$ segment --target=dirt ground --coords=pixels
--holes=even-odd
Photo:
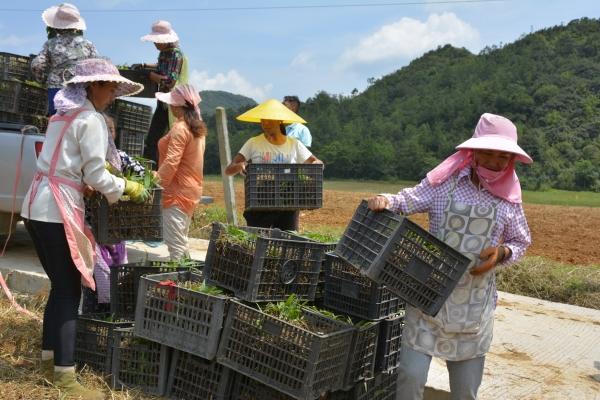
[[[524,204],[525,212],[532,233],[533,243],[526,255],[531,256],[543,256],[559,262],[578,265],[600,264],[600,208],[554,206],[531,204]],[[348,222],[361,199],[372,196],[372,193],[334,191],[326,190],[324,198],[324,207],[318,210],[310,211],[303,211],[301,215],[301,229],[307,227],[312,229],[322,226],[329,226],[343,228]],[[204,194],[214,197],[216,205],[224,206],[222,183],[218,182],[205,182]],[[243,189],[242,185],[236,185],[236,203],[238,211],[242,213],[244,204]],[[421,214],[410,218],[425,227],[427,222],[426,215]]]

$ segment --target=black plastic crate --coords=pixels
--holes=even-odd
[[[141,276],[148,274],[157,274],[171,272],[179,272],[194,269],[198,271],[202,269],[204,265],[203,261],[192,260],[172,261],[147,261],[110,266],[110,280],[111,312],[119,317],[124,317],[134,319],[140,280]]]
[[[229,400],[293,400],[294,398],[259,382],[247,376],[238,373],[234,373]]]
[[[452,248],[405,217],[386,210],[379,212],[369,210],[366,201],[362,201],[351,220],[336,248],[336,254],[362,271],[368,277],[383,285],[403,300],[431,316],[435,316],[460,279],[470,263],[470,259]]]
[[[169,348],[162,344],[139,338],[134,336],[133,327],[123,329],[114,329],[114,345],[112,367],[111,386],[116,389],[131,388],[137,388],[146,393],[159,396],[164,395],[170,366],[169,353]]]
[[[151,191],[151,197],[144,203],[135,203],[131,201],[119,201],[109,206],[105,197],[97,193],[91,198],[86,200],[86,218],[91,227],[97,243],[104,244],[112,244],[127,240],[162,241],[163,236],[161,196],[163,188],[156,188]]]
[[[155,94],[158,90],[158,86],[154,82],[149,79],[149,72],[153,70],[149,69],[143,69],[139,70],[129,69],[119,69],[120,75],[126,78],[135,82],[140,83],[144,85],[144,89],[140,92],[134,95],[133,97],[140,97],[155,98]]]
[[[313,300],[314,298],[324,253],[324,246],[297,235],[277,229],[228,226],[214,222],[206,258],[205,275],[208,283],[230,290],[240,299],[251,302],[278,301],[287,299],[290,294],[296,294],[301,300]],[[228,232],[233,229],[240,229],[252,235],[248,240],[241,241],[228,236]]]
[[[344,382],[344,389],[351,389],[356,383],[364,380],[374,378],[375,362],[379,333],[379,322],[375,321],[363,321],[363,325],[358,325],[355,330],[349,354],[350,358],[347,367]]]
[[[120,99],[118,99],[108,108],[107,113],[114,118],[116,128],[139,132],[147,133],[149,129],[152,117],[152,107]]]
[[[404,323],[404,312],[394,315],[380,322],[379,341],[378,340],[377,354],[375,364],[375,370],[378,372],[392,372],[396,370],[399,361]]]
[[[246,169],[245,186],[245,210],[306,210],[322,208],[323,203],[323,164],[258,164],[250,163]]]
[[[322,304],[322,300],[325,294],[325,283],[327,271],[327,258],[326,255],[323,259],[318,279],[317,287],[315,293],[315,301],[320,301]],[[324,243],[324,253],[326,254],[334,251],[338,243]]]
[[[142,157],[143,155],[144,145],[146,133],[145,132],[129,130],[130,129],[118,129],[118,148],[126,153],[132,157]]]
[[[22,81],[31,80],[32,78],[30,67],[31,60],[29,56],[26,56],[3,52],[0,52],[0,79],[9,80],[17,80]]]
[[[290,396],[301,400],[314,399],[325,393],[342,387],[355,327],[315,313],[304,308],[304,316],[310,328],[304,329],[236,301],[232,301],[223,332],[217,356],[218,362],[236,371],[246,375]]]
[[[326,272],[325,293],[323,301],[324,306],[332,310],[366,320],[377,320],[395,314],[404,308],[404,302],[382,285],[377,283],[361,274],[360,270],[334,254],[326,254]]]
[[[124,320],[114,320],[109,312],[100,314],[94,314],[80,315],[77,320],[76,325],[76,337],[74,358],[76,363],[81,368],[85,365],[96,371],[107,375],[112,373],[112,356],[114,345],[114,333],[117,328],[128,328],[133,326],[133,322]]]
[[[186,400],[229,400],[230,381],[233,377],[234,372],[228,368],[213,361],[208,361],[200,357],[187,353],[181,351],[175,350],[171,364],[166,394],[169,399]]]
[[[373,379],[366,381],[357,383],[353,389],[344,392],[340,391],[330,394],[327,400],[396,400],[398,373],[379,373]]]
[[[188,271],[143,276],[140,281],[135,321],[135,332],[138,336],[165,344],[169,346],[211,360],[216,355],[224,319],[229,305],[228,297],[224,295],[211,295],[184,288],[183,284],[187,282],[200,283],[204,280],[202,275],[197,273]]]
[[[18,114],[31,116],[38,115],[45,116],[47,113],[47,91],[40,87],[18,81],[4,80],[0,80],[0,112],[12,114]]]

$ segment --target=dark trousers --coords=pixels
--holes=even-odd
[[[298,211],[245,211],[243,215],[246,220],[248,226],[267,228],[278,228],[282,230],[287,230],[298,231]]]
[[[76,323],[81,293],[81,274],[73,263],[62,223],[53,223],[30,220],[26,220],[25,225],[33,241],[36,251],[44,270],[50,279],[51,286],[49,296],[44,313],[42,341],[42,350],[54,350],[54,363],[58,366],[73,366],[76,330]]]
[[[168,105],[165,103],[157,100],[157,106],[152,118],[144,149],[144,157],[158,163],[158,142],[167,132],[169,124],[168,111]]]

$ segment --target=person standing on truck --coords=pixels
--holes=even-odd
[[[184,55],[179,45],[179,38],[176,32],[172,29],[171,24],[167,21],[159,20],[153,23],[151,33],[142,37],[141,40],[153,42],[157,50],[160,50],[157,64],[141,64],[140,68],[150,68],[157,71],[148,71],[149,79],[158,85],[158,92],[167,93],[177,84],[186,84],[188,81],[188,74],[187,59]],[[169,108],[167,104],[158,99],[156,108],[152,119],[144,149],[144,157],[152,160],[158,163],[158,142],[172,126],[176,118],[169,112]]]
[[[259,163],[284,163],[288,164],[305,163],[322,164],[322,160],[317,159],[299,140],[285,136],[282,123],[307,122],[290,110],[277,100],[271,99],[251,109],[236,118],[241,121],[260,123],[263,131],[260,135],[250,138],[245,143],[226,168],[225,173],[230,176],[238,173],[245,174],[248,162]],[[246,210],[243,214],[248,226],[270,228],[278,228],[282,230],[298,230],[298,211],[262,211],[256,210],[252,211]]]
[[[299,122],[294,123],[290,124],[285,127],[286,135],[289,137],[295,138],[304,144],[308,148],[310,148],[312,143],[312,137],[309,129],[303,124]],[[285,96],[283,100],[283,104],[292,111],[297,114],[299,110],[300,106],[300,99],[296,96]]]
[[[157,92],[155,95],[159,101],[169,105],[170,110],[177,119],[172,128],[158,143],[159,155],[159,167],[156,173],[160,183],[164,188],[162,196],[163,216],[163,236],[172,260],[178,260],[184,257],[189,257],[188,240],[188,233],[193,213],[202,196],[203,174],[205,143],[207,128],[202,119],[200,109],[198,105],[201,99],[197,90],[191,84],[178,85],[169,93]]]
[[[83,59],[97,57],[98,53],[94,45],[88,40],[83,37],[83,32],[87,27],[76,6],[68,3],[64,3],[57,6],[53,6],[45,10],[42,14],[42,18],[46,25],[48,39],[44,44],[42,50],[31,62],[31,70],[35,79],[46,84],[48,93],[48,116],[54,115],[55,111],[53,99],[58,91],[62,88],[64,83],[73,77],[76,62]]]
[[[457,146],[458,151],[435,168],[415,187],[404,189],[395,195],[389,194],[375,196],[368,200],[369,209],[376,211],[387,209],[407,215],[425,212],[429,213],[429,231],[473,261],[435,317],[430,317],[414,307],[407,305],[398,369],[397,399],[408,400],[422,399],[432,356],[445,360],[448,371],[452,399],[475,400],[482,380],[485,358],[492,340],[494,314],[497,298],[494,270],[505,267],[521,258],[531,243],[531,236],[522,205],[521,188],[514,166],[516,162],[531,164],[533,159],[517,144],[517,128],[511,121],[502,116],[486,113],[480,117],[472,138]]]
[[[57,112],[50,120],[46,134],[46,140],[37,160],[37,172],[23,202],[21,213],[41,263],[50,280],[50,291],[44,314],[42,337],[41,367],[43,376],[69,398],[78,398],[88,400],[104,399],[104,394],[100,391],[85,388],[77,382],[74,364],[74,352],[77,314],[81,295],[81,284],[95,291],[95,284],[91,272],[94,265],[94,241],[91,231],[85,227],[83,189],[86,184],[103,194],[111,204],[116,202],[123,193],[128,194],[133,201],[144,201],[148,196],[148,192],[141,184],[113,176],[104,168],[108,145],[106,125],[101,113],[116,97],[132,95],[142,90],[143,86],[122,77],[111,61],[96,58],[79,61],[76,65],[74,77],[56,95],[54,101]]]

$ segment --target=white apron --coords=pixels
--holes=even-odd
[[[481,275],[473,276],[469,271],[475,265],[480,263],[479,254],[484,248],[489,247],[492,232],[496,219],[498,202],[489,206],[469,205],[454,200],[453,195],[456,185],[456,176],[453,186],[449,192],[442,225],[438,235],[440,239],[472,260],[469,266],[436,316],[432,317],[424,314],[416,308],[407,305],[402,345],[406,345],[417,351],[446,360],[457,361],[472,359],[485,355],[490,347],[493,331],[495,283],[495,273],[493,269]]]
[[[65,123],[59,134],[60,136],[53,153],[48,173],[37,171],[33,179],[28,207],[30,208],[35,197],[40,183],[42,179],[47,179],[49,187],[58,206],[63,222],[66,238],[69,246],[72,259],[76,267],[81,274],[81,280],[83,285],[95,291],[95,283],[93,277],[93,270],[95,258],[95,241],[92,233],[89,228],[85,225],[84,210],[74,202],[70,193],[62,187],[67,186],[81,192],[83,191],[83,183],[55,175],[56,165],[58,160],[61,144],[65,134],[79,113],[87,110],[79,109],[71,115],[53,115],[50,121],[64,121]]]

